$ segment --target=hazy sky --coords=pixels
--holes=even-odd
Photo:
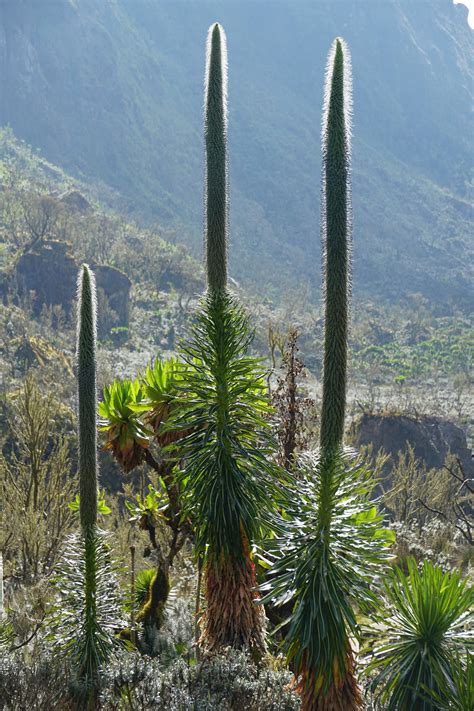
[[[471,28],[474,28],[474,0],[453,0],[454,4],[464,4],[469,10],[468,21]]]

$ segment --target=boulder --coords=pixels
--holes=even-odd
[[[33,310],[36,316],[40,313],[43,305],[61,305],[68,314],[70,312],[76,293],[76,286],[78,267],[73,256],[69,251],[69,246],[67,242],[52,240],[45,240],[37,243],[33,249],[21,255],[17,262],[14,275],[19,296],[27,295],[31,291],[35,291],[35,297],[33,303]]]
[[[60,195],[59,200],[61,203],[71,210],[78,213],[84,214],[88,213],[92,211],[92,207],[88,201],[79,191],[75,190],[71,190]]]
[[[44,304],[49,305],[61,305],[66,313],[70,315],[75,303],[77,278],[79,266],[70,251],[68,243],[54,240],[45,240],[40,242],[30,251],[20,256],[15,268],[13,277],[20,297],[34,293],[33,308],[35,315],[39,315]],[[123,272],[111,266],[95,264],[91,266],[96,276],[96,281],[99,294],[99,306],[98,331],[100,336],[109,336],[111,327],[128,327],[129,319],[131,282]]]
[[[366,445],[372,444],[375,453],[382,449],[392,457],[385,466],[385,473],[389,474],[393,464],[397,459],[398,451],[405,451],[408,443],[413,447],[415,456],[423,462],[428,469],[434,468],[439,469],[443,467],[447,455],[451,453],[459,458],[467,476],[474,476],[474,466],[471,452],[467,445],[466,436],[463,430],[451,422],[442,418],[431,416],[410,417],[406,415],[390,414],[384,415],[364,414],[351,425],[350,437],[351,444],[357,448]]]
[[[131,282],[127,276],[121,271],[109,265],[91,265],[96,277],[97,288],[101,290],[107,299],[108,305],[116,315],[116,319],[114,318],[114,326],[125,327],[129,326],[130,296]],[[99,311],[99,322],[98,326],[100,335],[108,335],[109,329],[109,324],[102,320]]]

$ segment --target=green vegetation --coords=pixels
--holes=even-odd
[[[274,600],[277,605],[292,603],[283,640],[289,663],[298,677],[303,709],[356,709],[361,707],[361,697],[356,678],[354,657],[350,639],[361,637],[357,617],[360,612],[371,614],[377,605],[377,588],[390,555],[386,547],[395,540],[393,534],[382,527],[382,519],[369,497],[374,483],[371,473],[360,459],[356,460],[349,454],[342,454],[330,461],[311,454],[301,457],[296,498],[289,512],[290,520],[285,521],[286,534],[271,548],[274,558],[271,581],[262,588],[270,591],[263,601]]]
[[[445,675],[440,676],[438,683],[442,691],[436,692],[430,689],[427,694],[429,699],[435,704],[438,711],[468,711],[474,706],[474,656],[468,652],[465,662],[458,656],[454,656],[450,661],[451,679],[446,679]]]
[[[85,264],[81,270],[78,282],[77,357],[79,452],[79,509],[81,529],[81,537],[76,560],[78,570],[74,571],[78,587],[72,591],[83,595],[83,600],[73,600],[75,609],[80,609],[81,613],[70,649],[76,674],[88,707],[94,707],[100,683],[99,676],[101,668],[109,659],[113,647],[108,618],[104,626],[98,612],[98,595],[110,592],[99,588],[98,580],[107,575],[108,553],[97,527],[98,504],[97,422],[96,367],[96,300],[94,275]],[[113,598],[107,602],[111,607],[107,610],[108,616],[113,608]],[[66,566],[71,564],[73,558],[69,551]]]
[[[446,573],[426,560],[419,571],[415,562],[411,559],[408,563],[408,575],[397,567],[392,573],[385,587],[387,606],[380,618],[380,629],[375,640],[373,668],[382,668],[374,683],[377,688],[379,697],[388,704],[389,711],[436,711],[439,707],[430,692],[439,698],[448,688],[454,702],[456,686],[463,687],[462,676],[465,672],[455,655],[472,644],[472,634],[474,594],[467,581],[463,581],[458,572]]]
[[[403,333],[391,342],[381,345],[369,345],[357,344],[353,352],[354,369],[358,374],[371,367],[378,369],[381,377],[388,381],[388,377],[414,380],[439,373],[446,375],[469,375],[472,371],[472,354],[474,350],[474,327],[470,321],[461,317],[448,318],[444,317],[436,319],[432,327],[433,333],[420,334],[416,343],[403,343]]]
[[[360,636],[356,619],[356,610],[366,611],[376,603],[375,586],[388,557],[385,549],[392,539],[381,527],[382,518],[369,498],[374,484],[367,469],[342,449],[346,395],[347,344],[351,225],[350,220],[350,139],[351,83],[349,51],[342,39],[336,39],[329,54],[323,118],[323,160],[322,233],[325,249],[325,322],[323,388],[319,454],[302,456],[295,501],[289,522],[285,522],[286,534],[277,547],[271,580],[264,588],[270,588],[268,598],[280,605],[292,602],[284,641],[288,662],[292,664],[298,681],[304,711],[324,709],[360,709],[362,701],[355,675],[355,662],[350,638]]]
[[[186,427],[192,431],[183,441],[186,483],[184,488],[185,508],[192,521],[196,550],[205,562],[207,605],[204,618],[203,641],[207,648],[214,650],[227,646],[248,646],[260,655],[265,650],[263,609],[254,605],[256,578],[251,546],[271,530],[271,514],[281,498],[278,488],[278,469],[270,459],[273,448],[271,434],[265,415],[269,410],[262,371],[257,360],[247,355],[250,339],[246,316],[232,297],[224,293],[209,293],[194,328],[190,342],[183,351],[184,358],[190,367],[190,372],[184,391],[185,414],[176,421],[180,428]]]
[[[104,388],[103,399],[99,404],[99,413],[102,419],[100,430],[107,433],[106,447],[111,449],[115,458],[123,468],[125,472],[129,472],[142,462],[144,454],[144,448],[148,447],[150,432],[140,420],[140,407],[144,398],[144,394],[142,386],[138,379],[132,380],[115,381],[110,385]]]
[[[77,479],[71,463],[71,433],[66,426],[73,413],[65,406],[62,419],[61,407],[53,392],[42,392],[31,371],[18,391],[11,393],[3,409],[2,418],[7,426],[7,440],[3,439],[3,445],[0,457],[0,491],[1,497],[0,544],[3,555],[5,576],[13,577],[27,586],[43,575],[49,575],[56,566],[63,550],[65,539],[73,530],[74,516],[67,506],[77,486]]]

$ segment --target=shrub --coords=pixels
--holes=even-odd
[[[374,658],[368,670],[378,669],[379,673],[373,683],[379,699],[386,704],[389,711],[437,711],[436,702],[429,700],[428,694],[441,695],[446,687],[454,688],[456,683],[456,653],[461,654],[472,641],[474,590],[457,572],[448,573],[426,561],[419,570],[412,559],[408,565],[408,575],[397,567],[392,573],[385,587],[387,606],[379,620],[380,625],[375,640]]]

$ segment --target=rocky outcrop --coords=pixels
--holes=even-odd
[[[96,277],[97,288],[102,291],[106,298],[110,309],[116,314],[115,326],[128,326],[129,322],[130,295],[131,283],[129,279],[124,273],[117,269],[108,265],[91,265]],[[101,323],[100,311],[99,313],[98,325],[99,329],[99,334],[106,335],[105,330],[108,330],[105,323]]]
[[[69,250],[69,245],[65,242],[53,240],[40,241],[32,250],[21,255],[16,265],[14,273],[18,295],[23,297],[34,291],[33,311],[37,316],[41,311],[43,305],[61,305],[68,314],[75,298],[78,266]]]
[[[78,212],[82,214],[86,214],[92,211],[92,207],[86,198],[77,190],[72,190],[66,192],[59,196],[59,201],[65,206],[69,209],[75,212]]]
[[[9,282],[15,286],[19,297],[29,297],[33,291],[32,307],[35,315],[39,315],[43,305],[61,305],[68,316],[74,307],[76,295],[76,283],[79,266],[69,250],[69,246],[66,242],[51,240],[41,241],[31,250],[20,256]],[[128,327],[131,282],[125,274],[112,266],[104,265],[91,265],[95,273],[100,302],[98,328],[100,336],[108,336],[113,326]],[[7,286],[2,290],[7,293]]]
[[[418,418],[394,414],[382,415],[364,414],[351,425],[350,441],[356,448],[372,444],[375,452],[382,449],[391,456],[384,471],[388,474],[400,451],[406,451],[407,443],[413,447],[415,456],[423,462],[428,469],[434,468],[439,469],[443,467],[447,455],[451,453],[459,458],[467,476],[474,476],[474,467],[471,452],[467,446],[466,437],[462,429],[449,421],[438,417],[423,416]]]

